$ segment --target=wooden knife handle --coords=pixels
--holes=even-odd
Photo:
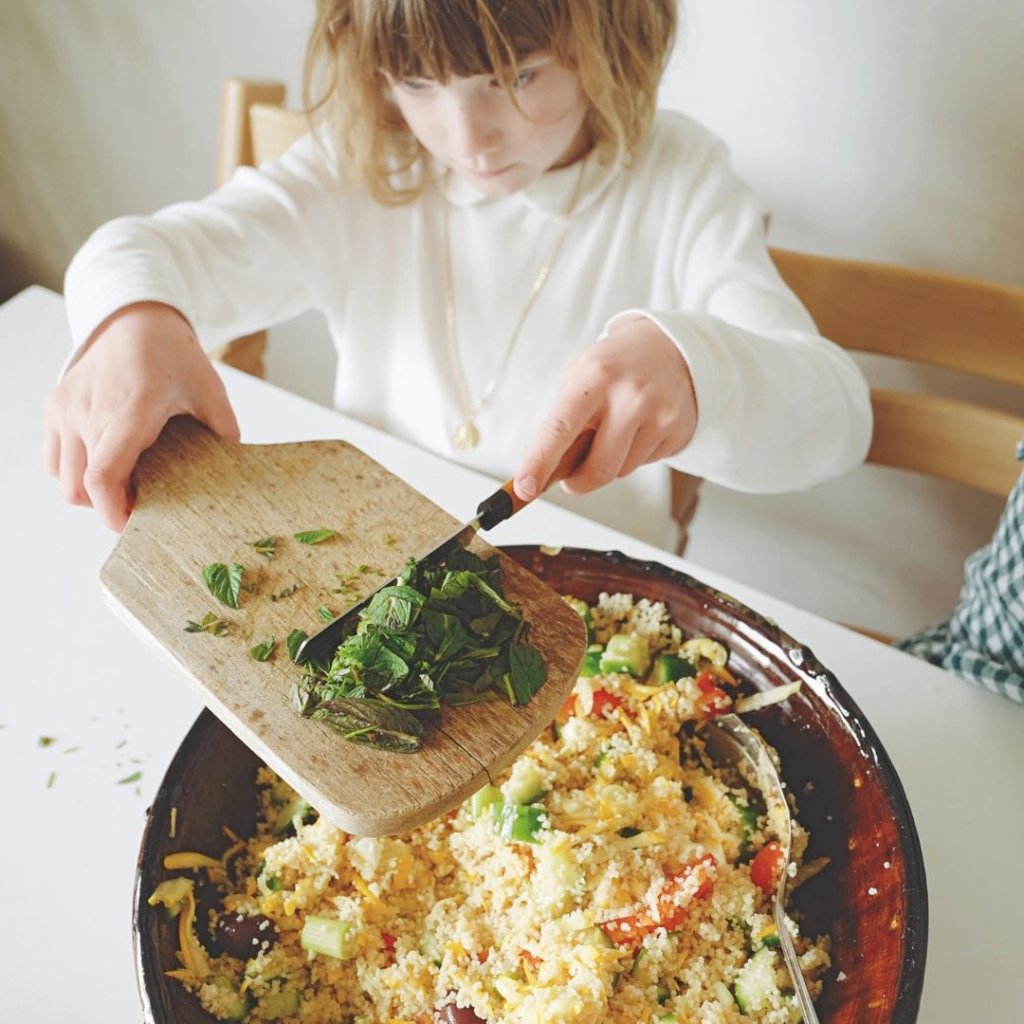
[[[480,529],[489,529],[518,512],[530,502],[519,497],[515,492],[511,478],[478,506],[477,513]],[[580,434],[564,454],[539,493],[543,493],[556,483],[571,475],[587,456],[596,431],[588,428]]]

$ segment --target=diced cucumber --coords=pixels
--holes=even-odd
[[[261,998],[259,1005],[261,1017],[270,1020],[275,1020],[296,1015],[299,1011],[301,1000],[301,993],[297,988],[286,987],[270,992]]]
[[[581,677],[587,678],[595,676],[599,674],[601,670],[601,661],[604,650],[603,646],[599,644],[591,644],[587,649],[578,674]]]
[[[502,801],[501,791],[493,785],[485,785],[471,796],[469,800],[469,812],[473,820],[478,820],[491,811],[494,806]]]
[[[584,875],[573,854],[571,846],[564,841],[541,844],[536,855],[536,867],[532,880],[533,893],[537,904],[546,913],[556,916],[566,913],[570,910],[583,890]]]
[[[419,952],[436,966],[440,966],[442,962],[442,952],[440,943],[436,933],[430,927],[425,927],[420,936],[418,946]]]
[[[217,975],[212,980],[213,985],[224,992],[224,996],[218,998],[218,1003],[223,1009],[220,1019],[236,1022],[244,1020],[248,1014],[251,1007],[249,995],[240,991],[237,980],[227,975]]]
[[[642,677],[648,670],[650,658],[647,642],[643,636],[636,634],[616,634],[610,637],[600,660],[600,669],[602,673],[627,673],[634,677]]]
[[[596,946],[606,948],[615,948],[615,944],[603,929],[599,926],[595,925],[582,930],[578,934],[579,940],[588,945]]]
[[[311,805],[295,793],[292,798],[281,806],[275,818],[273,829],[273,834],[278,837],[288,831],[296,821],[306,823],[314,817],[315,813]]]
[[[661,654],[656,659],[650,680],[653,685],[665,685],[683,678],[690,678],[696,676],[696,667],[692,661],[672,654]]]
[[[769,949],[777,949],[781,947],[781,939],[776,928],[773,923],[770,927],[765,929],[757,936],[753,940],[755,948],[765,947]]]
[[[586,627],[588,642],[593,642],[593,620],[591,610],[585,601],[569,596],[564,599],[577,611],[583,620]]]
[[[740,798],[730,794],[728,798],[738,812],[741,823],[741,835],[739,856],[741,862],[747,862],[752,854],[751,839],[753,833],[757,831],[760,819],[766,812],[764,805],[748,795],[746,804],[741,803]]]
[[[341,960],[351,959],[357,952],[355,938],[352,933],[352,926],[347,922],[333,918],[328,918],[316,915],[309,915],[305,919],[300,937],[300,944],[303,949]]]
[[[545,795],[549,789],[548,779],[538,764],[527,758],[521,758],[515,762],[509,778],[502,788],[502,795],[507,803],[527,805],[536,801]]]
[[[747,1014],[762,1011],[778,994],[778,989],[775,981],[774,954],[770,949],[763,947],[750,957],[737,976],[734,987],[734,993],[737,1004],[742,1013]]]
[[[545,809],[532,805],[523,805],[504,803],[496,813],[495,824],[496,831],[505,840],[519,842],[540,843],[539,834],[547,824],[548,818]]]

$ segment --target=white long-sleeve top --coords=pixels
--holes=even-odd
[[[112,312],[135,301],[160,301],[181,310],[207,349],[316,307],[324,313],[339,357],[333,400],[340,411],[499,478],[510,477],[554,399],[563,369],[619,315],[647,314],[672,338],[689,365],[699,410],[696,433],[678,454],[582,498],[550,492],[560,503],[652,543],[671,545],[668,467],[674,467],[741,491],[774,492],[802,489],[849,469],[864,458],[872,430],[867,385],[846,352],[820,336],[807,313],[781,280],[766,250],[761,210],[730,168],[724,145],[683,114],[661,112],[640,152],[629,165],[602,163],[590,154],[564,240],[488,403],[476,418],[482,443],[468,453],[453,448],[450,437],[461,416],[446,324],[444,215],[449,217],[458,351],[472,398],[478,397],[495,374],[538,272],[550,253],[580,174],[579,164],[549,172],[525,191],[494,200],[454,177],[413,204],[387,208],[344,180],[323,147],[307,136],[276,162],[239,170],[225,186],[205,200],[175,204],[150,217],[122,217],[99,228],[76,255],[66,276],[65,297],[76,351]]]

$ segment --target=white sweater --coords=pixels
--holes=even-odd
[[[449,437],[461,417],[446,332],[442,202],[449,202],[458,345],[472,397],[477,397],[494,374],[534,281],[552,246],[579,172],[578,165],[548,173],[524,192],[491,200],[457,179],[408,206],[386,208],[344,182],[312,138],[301,139],[282,159],[255,169],[243,168],[220,190],[203,201],[175,204],[150,217],[122,217],[99,228],[74,258],[64,283],[73,342],[77,349],[112,311],[135,301],[158,300],[182,311],[207,349],[315,307],[324,313],[339,356],[334,405],[347,414],[499,478],[510,477],[543,415],[551,408],[564,366],[619,314],[640,311],[654,319],[676,343],[691,369],[698,407],[697,433],[679,454],[583,498],[550,492],[562,504],[660,546],[672,543],[667,466],[678,468],[738,490],[771,493],[805,488],[855,466],[865,454],[872,430],[867,385],[845,351],[820,337],[806,311],[782,282],[766,251],[761,210],[730,169],[724,146],[706,130],[682,115],[664,112],[631,166],[601,165],[592,154],[586,161],[581,193],[556,261],[525,322],[499,385],[477,419],[482,443],[470,453],[454,450]]]

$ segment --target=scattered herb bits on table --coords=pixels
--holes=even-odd
[[[475,793],[459,810],[398,837],[357,838],[331,827],[265,767],[257,773],[261,820],[255,835],[215,859],[198,850],[167,866],[194,867],[193,874],[171,874],[149,898],[180,914],[178,978],[217,1019],[325,1023],[339,1021],[432,1024],[455,1006],[490,1024],[597,1024],[713,1022],[717,1024],[789,1024],[799,1018],[772,919],[770,899],[775,861],[767,818],[756,796],[719,773],[701,756],[698,723],[739,704],[724,645],[704,637],[684,639],[659,605],[618,593],[580,610],[589,623],[593,655],[554,727],[544,732],[492,786]],[[829,937],[803,935],[793,919],[791,928],[811,993],[817,995],[829,961]],[[196,881],[213,883],[219,894],[219,909],[207,921],[195,913]],[[809,837],[795,821],[793,855],[799,866]],[[825,865],[800,865],[798,879]]]

